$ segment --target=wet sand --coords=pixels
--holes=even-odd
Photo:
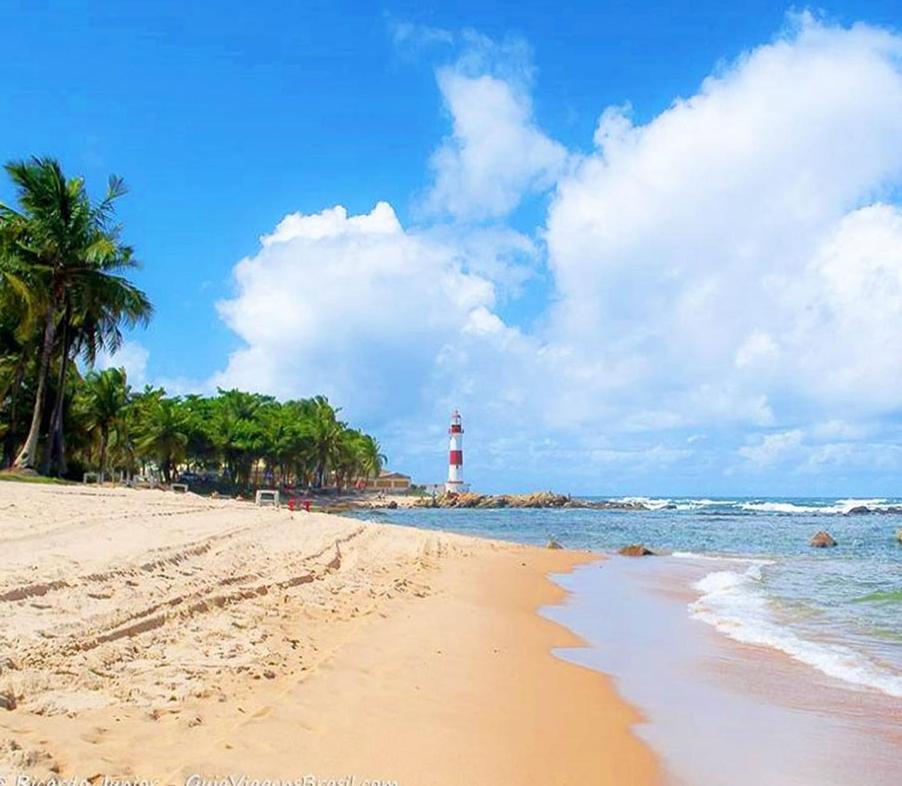
[[[595,557],[322,515],[254,508],[251,504],[158,492],[2,483],[0,487],[0,693],[15,699],[14,709],[0,709],[0,772],[99,780],[105,775],[183,784],[192,773],[211,779],[245,775],[249,778],[374,778],[406,784],[643,784],[660,782],[657,760],[630,730],[639,719],[602,674],[556,659],[550,650],[581,643],[563,628],[537,615],[537,608],[560,601],[564,593],[546,578]]]
[[[687,605],[699,596],[691,586],[705,574],[731,564],[710,559],[701,561],[665,557],[643,560],[614,557],[600,570],[589,564],[557,580],[573,593],[567,604],[548,610],[548,615],[583,636],[593,646],[559,653],[569,660],[596,668],[614,676],[618,690],[646,714],[647,720],[636,732],[655,749],[668,773],[666,782],[683,786],[808,786],[843,786],[854,783],[870,786],[896,786],[902,766],[902,706],[897,699],[870,689],[858,688],[828,676],[773,649],[738,643],[688,614]]]

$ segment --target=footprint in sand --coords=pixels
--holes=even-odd
[[[108,731],[108,729],[103,727],[95,727],[92,731],[82,735],[80,738],[89,744],[96,745],[103,741],[104,736]]]

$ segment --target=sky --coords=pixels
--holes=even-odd
[[[135,277],[157,308],[151,327],[130,333],[121,351],[101,364],[125,366],[133,385],[155,384],[177,394],[234,386],[287,398],[326,393],[348,420],[378,435],[392,467],[422,482],[442,481],[446,473],[448,413],[459,406],[465,426],[465,478],[481,491],[538,490],[603,495],[902,496],[902,14],[896,1],[827,2],[811,8],[768,2],[356,3],[106,3],[0,0],[0,159],[52,154],[99,195],[110,173],[123,176],[131,189],[118,214],[143,266]],[[15,199],[7,181],[0,179],[0,201]]]

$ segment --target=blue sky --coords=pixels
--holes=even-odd
[[[896,339],[879,328],[896,315],[899,160],[893,151],[899,84],[898,4],[887,2],[827,3],[803,19],[782,3],[454,3],[221,5],[40,3],[1,3],[0,158],[52,153],[98,188],[113,171],[132,187],[120,215],[144,265],[137,278],[156,304],[157,316],[119,358],[140,378],[183,391],[232,383],[286,396],[328,392],[352,418],[379,433],[394,464],[423,480],[441,479],[445,412],[454,403],[467,419],[467,472],[476,485],[491,490],[542,486],[596,493],[893,494],[900,474]],[[363,227],[336,216],[324,238],[304,219],[336,206],[372,219]],[[720,315],[703,294],[726,307],[750,274],[764,306],[746,311],[742,302]],[[871,324],[847,295],[849,275],[862,297],[879,293]],[[757,128],[760,150],[738,144],[738,128]],[[684,196],[695,209],[677,226],[669,215]],[[283,217],[297,213],[296,228],[267,244]],[[753,226],[748,216],[783,204],[786,210]],[[743,115],[759,101],[773,107],[773,118]],[[674,179],[672,194],[667,177],[643,186],[650,165]],[[724,130],[708,144],[693,145],[681,133],[695,137]],[[756,161],[775,172],[770,180],[753,176]],[[266,293],[278,293],[278,317],[268,310]],[[830,189],[812,182],[830,165]],[[861,81],[837,88],[835,72]],[[822,323],[797,319],[798,313],[826,315]],[[752,238],[739,251],[724,238]],[[860,366],[860,354],[884,359]],[[634,199],[642,215],[623,212]],[[379,201],[392,215],[371,213]],[[807,367],[795,368],[802,346]]]

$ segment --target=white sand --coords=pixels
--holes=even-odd
[[[162,492],[0,482],[0,693],[16,697],[15,709],[0,709],[0,772],[102,779],[102,775],[156,778],[161,784],[182,783],[189,772],[277,777],[314,770],[331,777],[353,772],[397,778],[404,784],[510,783],[534,776],[558,783],[647,783],[654,779],[654,760],[628,731],[636,717],[601,676],[553,659],[549,648],[576,643],[563,630],[535,615],[536,607],[561,596],[544,577],[548,570],[562,570],[585,557],[408,528]]]

